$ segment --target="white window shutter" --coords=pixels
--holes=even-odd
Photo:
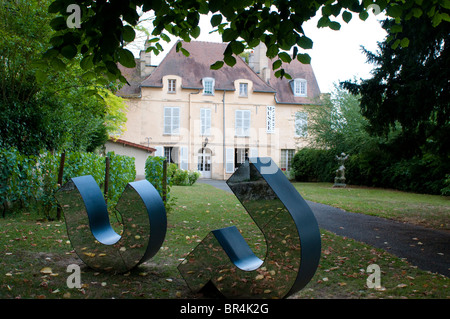
[[[226,148],[226,173],[234,173],[234,148]]]
[[[158,146],[154,147],[156,148],[155,156],[164,156],[163,147],[164,146]]]
[[[181,147],[180,150],[180,168],[183,170],[188,170],[189,159],[188,152],[188,147]]]

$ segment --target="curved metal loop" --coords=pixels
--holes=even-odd
[[[110,222],[107,207],[100,189],[91,175],[72,178],[56,194],[57,199],[63,209],[69,238],[76,253],[90,268],[120,273],[125,272],[153,257],[157,252],[164,241],[167,227],[166,211],[162,199],[152,184],[145,180],[128,183],[115,208],[122,216],[123,223],[120,235],[114,230]]]
[[[321,242],[318,224],[311,210],[305,201],[282,172],[270,158],[251,158],[249,162],[242,165],[226,182],[265,236],[267,248],[265,257],[263,261],[254,254],[236,227],[230,227],[210,232],[178,267],[180,272],[190,288],[197,293],[210,282],[225,296],[231,298],[281,298],[286,297],[300,290],[310,281],[318,266],[321,250]]]

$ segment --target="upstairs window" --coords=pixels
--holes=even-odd
[[[206,95],[214,95],[214,88],[215,82],[214,78],[204,78],[202,79],[203,87],[203,94]]]
[[[174,79],[169,79],[168,82],[168,93],[176,93],[176,80]]]
[[[241,137],[246,137],[250,135],[250,117],[251,113],[250,110],[236,110],[235,115],[235,135]]]
[[[242,97],[248,97],[248,83],[239,83],[239,96]]]
[[[294,96],[305,97],[307,96],[307,82],[305,79],[301,79],[297,78],[291,82],[291,86],[294,94]]]
[[[202,136],[206,136],[210,135],[211,129],[211,109],[206,108],[202,108],[201,110],[200,108],[201,126],[201,134]]]
[[[178,107],[165,107],[164,110],[164,134],[179,134],[180,132],[180,108]]]

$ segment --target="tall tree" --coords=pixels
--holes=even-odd
[[[378,52],[374,53],[365,51],[369,62],[374,64],[373,76],[369,80],[364,80],[360,83],[346,82],[342,85],[353,93],[361,95],[361,104],[362,114],[369,120],[371,132],[380,135],[384,135],[393,130],[400,129],[402,133],[397,140],[397,146],[403,145],[402,152],[405,156],[419,155],[427,151],[447,159],[450,154],[450,146],[448,139],[450,132],[450,23],[446,22],[435,25],[425,15],[413,20],[407,20],[402,16],[403,21],[401,29],[392,18],[384,22],[384,27],[388,32],[388,37],[384,42],[380,43]],[[407,47],[397,47],[395,42],[389,41],[394,33],[398,36],[408,39]]]
[[[49,0],[34,0],[28,1],[14,0],[0,0],[0,147],[15,147],[25,154],[36,154],[42,149],[63,149],[91,150],[103,144],[109,132],[118,128],[107,121],[110,114],[115,114],[118,126],[124,119],[117,103],[106,103],[112,99],[103,91],[112,87],[111,83],[94,75],[82,72],[77,59],[49,67],[41,58],[43,53],[51,46],[50,40],[54,32],[50,26],[50,22],[55,16],[48,13]]]

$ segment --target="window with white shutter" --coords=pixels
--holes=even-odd
[[[165,107],[164,110],[164,134],[179,134],[180,130],[180,108],[178,107]]]
[[[226,173],[234,173],[234,165],[235,153],[234,148],[226,148]]]
[[[235,115],[235,135],[241,137],[246,137],[250,135],[250,117],[251,113],[250,110],[236,110]]]
[[[211,109],[203,108],[200,110],[201,124],[201,135],[210,135],[211,125]]]
[[[189,163],[188,148],[189,147],[180,147],[180,168],[183,170],[188,170]]]

